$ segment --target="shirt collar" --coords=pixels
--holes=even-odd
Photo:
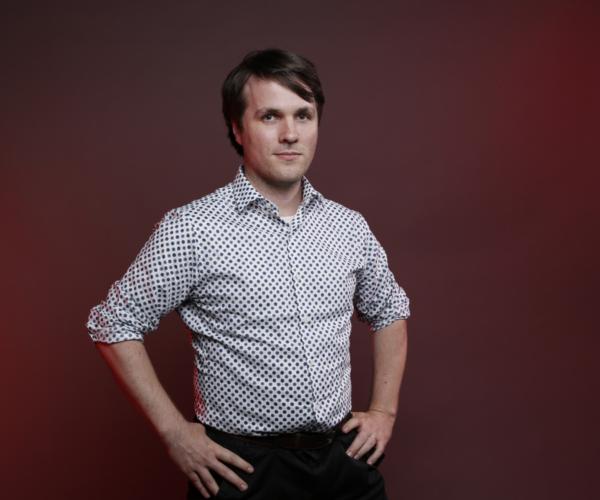
[[[241,165],[234,180],[231,185],[236,209],[241,214],[249,204],[257,200],[263,200],[267,201],[252,185],[245,176],[244,171],[244,165]],[[306,177],[302,177],[303,198],[302,205],[308,205],[314,199],[320,200],[324,197],[314,189]]]

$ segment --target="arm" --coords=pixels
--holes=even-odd
[[[206,498],[210,496],[208,490],[215,496],[219,489],[209,470],[214,471],[243,491],[248,487],[236,474],[223,463],[227,463],[249,472],[253,471],[251,465],[233,453],[209,439],[202,424],[187,422],[172,402],[157,377],[143,344],[136,340],[109,344],[100,342],[96,344],[123,392],[138,412],[153,428],[165,445],[171,458]]]
[[[361,457],[372,448],[376,446],[375,452],[369,457],[368,463],[372,464],[380,457],[391,437],[397,412],[400,387],[404,370],[407,352],[407,329],[406,320],[399,320],[373,333],[373,355],[374,375],[370,405],[367,412],[353,412],[353,417],[341,430],[346,433],[353,429],[358,427],[359,433],[347,451],[348,455],[357,459]]]

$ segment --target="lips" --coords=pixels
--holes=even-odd
[[[279,158],[285,160],[294,160],[300,157],[301,153],[294,151],[283,151],[285,152],[275,153],[275,155]]]

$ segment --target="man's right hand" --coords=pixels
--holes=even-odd
[[[225,463],[232,465],[249,473],[253,472],[252,466],[238,456],[214,442],[207,435],[203,425],[186,421],[171,401],[158,379],[143,344],[139,341],[133,340],[109,344],[98,342],[97,346],[110,368],[123,392],[142,417],[150,424],[165,444],[172,459],[188,477],[204,497],[209,498],[211,491],[215,496],[220,489],[209,471],[212,470],[243,491],[248,487]]]
[[[252,466],[237,455],[213,441],[207,436],[205,427],[198,423],[185,422],[169,435],[163,436],[169,455],[176,464],[187,476],[205,498],[210,498],[209,490],[215,496],[220,489],[210,472],[210,469],[243,491],[247,489],[247,484],[225,464],[232,465],[249,473],[253,472]]]

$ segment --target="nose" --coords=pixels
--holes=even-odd
[[[295,120],[293,118],[289,118],[282,121],[282,128],[280,134],[280,142],[284,142],[292,144],[298,141],[298,137]]]

